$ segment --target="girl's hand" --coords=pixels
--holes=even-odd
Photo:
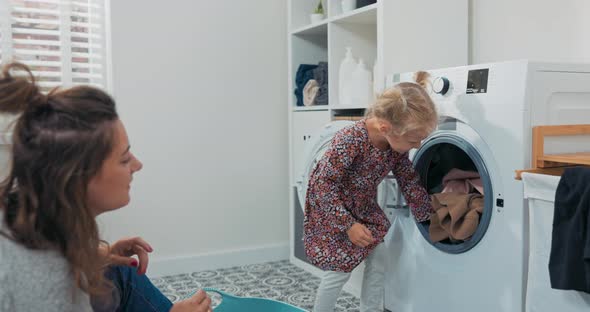
[[[358,223],[354,223],[347,232],[348,237],[353,244],[360,247],[365,247],[373,243],[374,241],[372,234],[368,228],[362,224]]]
[[[153,248],[145,241],[139,237],[132,237],[119,240],[110,246],[110,248],[106,254],[112,264],[137,267],[138,274],[144,274],[146,273],[149,260],[148,253],[153,251]],[[134,254],[139,259],[134,258]],[[105,251],[101,251],[102,254]]]
[[[185,311],[190,312],[212,312],[211,304],[211,300],[205,291],[200,290],[190,298],[178,302],[174,304],[170,312],[183,312]]]

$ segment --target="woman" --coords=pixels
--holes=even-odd
[[[142,163],[131,153],[125,127],[118,117],[113,99],[101,90],[86,86],[51,91],[47,96],[40,92],[29,69],[25,65],[14,63],[4,66],[0,80],[0,112],[18,114],[13,130],[11,168],[0,188],[0,298],[0,311],[107,311],[211,311],[209,297],[201,290],[192,297],[173,305],[145,276],[151,246],[139,237],[119,241],[110,246],[100,239],[95,219],[99,214],[120,208],[128,204],[130,185],[134,173],[142,169]],[[26,75],[15,76],[17,70]]]

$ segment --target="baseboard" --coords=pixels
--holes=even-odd
[[[364,263],[363,263],[353,270],[352,275],[348,282],[345,285],[343,289],[358,298],[361,292],[362,278]],[[314,266],[295,257],[291,257],[290,260],[292,264],[306,271],[319,278],[322,278],[323,271]]]
[[[187,255],[175,257],[154,258],[150,259],[147,275],[150,277],[157,277],[209,270],[267,262],[285,260],[289,260],[289,245],[287,241],[285,243],[248,248],[228,250],[210,253]]]

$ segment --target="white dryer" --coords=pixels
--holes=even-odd
[[[433,70],[429,71],[433,79],[431,94],[442,117],[437,130],[424,141],[420,149],[412,153],[412,159],[425,187],[432,193],[439,191],[442,177],[453,167],[479,171],[484,187],[485,207],[475,234],[468,241],[431,243],[428,233],[428,223],[416,223],[406,209],[393,209],[392,227],[386,239],[389,249],[389,266],[386,278],[385,305],[387,310],[398,312],[448,311],[513,312],[524,311],[526,284],[528,245],[527,240],[527,216],[522,184],[514,179],[515,170],[530,167],[531,136],[532,126],[538,125],[590,123],[590,65],[534,63],[524,60]],[[590,151],[590,143],[572,139],[564,143],[546,142],[547,149],[558,149],[562,151]],[[413,73],[407,73],[387,80],[411,81]]]

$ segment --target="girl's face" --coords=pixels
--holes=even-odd
[[[418,148],[421,146],[421,142],[429,135],[429,131],[421,129],[419,130],[412,130],[407,132],[402,135],[398,135],[394,133],[392,125],[385,121],[381,121],[380,131],[383,136],[387,141],[391,149],[399,153],[405,153],[409,151],[414,148]]]
[[[87,197],[88,205],[95,215],[120,208],[128,204],[130,200],[129,192],[133,174],[137,171],[141,170],[143,164],[131,153],[127,134],[125,128],[119,119],[114,124],[114,145],[110,154],[104,162],[98,173],[90,180],[87,191]]]
[[[414,148],[418,148],[421,146],[421,142],[429,135],[422,131],[409,131],[403,135],[389,134],[385,136],[386,139],[393,150],[399,153],[405,153]]]

